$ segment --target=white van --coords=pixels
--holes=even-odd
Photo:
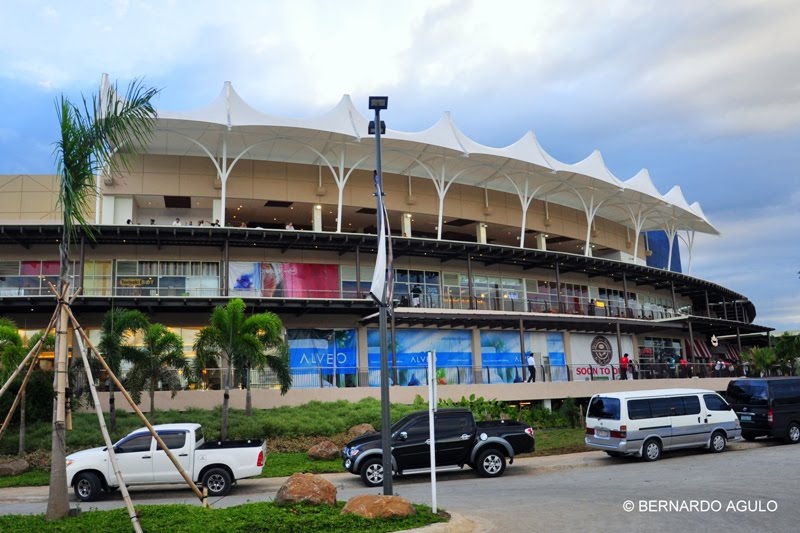
[[[737,415],[720,395],[713,391],[700,389],[660,389],[598,394],[592,397],[587,410],[585,442],[587,447],[603,450],[611,456],[635,455],[649,461],[658,460],[664,450],[695,447],[704,447],[716,453],[724,451],[727,441],[741,438],[741,427]]]

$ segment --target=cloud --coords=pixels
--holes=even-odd
[[[800,226],[800,212],[797,207],[800,196],[800,188],[783,198],[776,198],[774,205],[754,208],[751,212],[717,212],[714,216],[714,223],[723,233],[723,237],[697,236],[693,254],[691,275],[714,282],[743,294],[754,302],[758,314],[756,323],[784,330],[797,330],[800,326],[800,280],[797,275],[800,270],[800,249],[798,245],[797,230]],[[682,255],[685,271],[688,263],[688,253],[683,246]]]

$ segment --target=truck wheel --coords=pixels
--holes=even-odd
[[[785,439],[787,443],[794,444],[800,442],[800,425],[795,422],[791,422],[788,426],[786,435]]]
[[[720,431],[717,431],[712,434],[710,441],[710,450],[714,453],[719,453],[725,450],[727,440],[724,434]]]
[[[490,449],[484,451],[479,455],[476,463],[478,474],[483,477],[498,477],[502,475],[506,467],[506,463],[504,454],[496,449]]]
[[[661,457],[662,448],[659,441],[651,438],[644,443],[642,457],[644,460],[649,462],[656,461]]]
[[[212,468],[205,473],[202,480],[202,485],[208,489],[208,494],[211,496],[218,497],[226,495],[230,491],[232,483],[231,476],[225,469],[219,468]]]
[[[361,468],[360,476],[364,484],[369,487],[383,486],[384,470],[382,462],[382,458],[378,457],[376,458],[372,458],[365,461]]]
[[[97,475],[91,472],[84,472],[77,475],[73,482],[74,492],[76,496],[79,500],[88,502],[97,500],[101,492],[101,484]]]

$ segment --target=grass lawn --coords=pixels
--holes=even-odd
[[[418,528],[432,523],[446,521],[448,517],[432,513],[429,507],[416,505],[417,514],[401,519],[367,519],[357,516],[340,514],[345,502],[340,502],[337,507],[300,505],[282,506],[262,502],[217,509],[206,509],[197,506],[179,505],[141,506],[137,508],[143,530],[153,532],[182,532],[227,533],[243,531],[252,532],[264,531],[273,533],[307,531],[365,532],[387,532]],[[6,532],[42,532],[51,531],[84,533],[88,531],[130,531],[132,527],[126,508],[109,511],[91,511],[82,513],[76,517],[47,523],[42,515],[14,515],[0,516],[0,531]]]

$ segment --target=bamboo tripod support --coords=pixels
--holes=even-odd
[[[75,330],[80,336],[86,345],[93,353],[120,392],[143,423],[148,429],[162,451],[166,454],[188,485],[203,504],[203,506],[208,507],[208,503],[207,499],[185,471],[178,460],[166,445],[143,413],[114,373],[100,353],[94,346],[86,333],[80,325],[71,310],[67,305],[66,311]],[[93,385],[93,378],[88,381]],[[105,427],[103,422],[101,429]]]

